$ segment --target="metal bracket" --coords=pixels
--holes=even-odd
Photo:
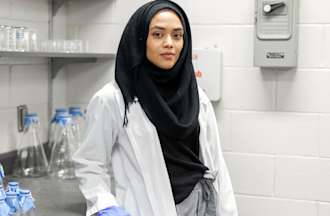
[[[77,63],[93,63],[97,62],[97,58],[51,58],[51,77],[54,78],[55,78],[57,74],[65,65]]]
[[[18,132],[23,132],[24,128],[24,118],[27,113],[28,113],[28,109],[27,105],[20,105],[18,106],[17,107],[17,122]]]
[[[68,2],[65,0],[52,0],[52,16],[55,16],[58,11],[65,2]]]

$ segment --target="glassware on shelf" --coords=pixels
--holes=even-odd
[[[20,51],[22,52],[29,51],[29,33],[26,27],[16,27],[16,45],[16,51]]]
[[[27,114],[24,118],[24,129],[22,137],[18,147],[18,152],[17,157],[14,168],[14,175],[20,177],[38,177],[46,175],[47,173],[48,162],[45,153],[43,146],[41,143],[39,133],[40,135],[40,129],[39,120],[36,114]]]
[[[4,25],[0,25],[0,51],[4,51],[5,50],[6,36],[5,38],[6,34],[5,30],[6,30]]]
[[[6,26],[7,42],[7,46],[6,50],[9,51],[15,51],[16,49],[16,27],[8,26]]]
[[[34,52],[39,51],[39,42],[38,33],[36,29],[30,29],[28,30],[29,38],[29,51],[30,51]]]

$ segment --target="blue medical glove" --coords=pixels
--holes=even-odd
[[[130,216],[125,210],[121,208],[116,206],[111,206],[113,207],[109,207],[98,212],[97,216]]]

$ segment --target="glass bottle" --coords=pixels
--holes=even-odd
[[[72,117],[72,127],[74,135],[74,136],[76,139],[77,145],[79,146],[81,142],[82,138],[82,133],[84,129],[85,123],[84,117],[82,112],[81,111],[80,107],[69,107],[69,113]]]
[[[72,129],[72,120],[70,115],[66,114],[61,114],[63,115],[58,116],[59,133],[54,143],[52,150],[49,167],[49,175],[57,177],[61,179],[74,179],[75,177],[74,168],[74,164],[72,158],[73,154],[77,148],[76,139],[74,136]]]
[[[67,110],[64,108],[57,108],[55,111],[55,113],[50,122],[49,133],[49,140],[47,145],[47,149],[46,153],[48,158],[50,158],[51,152],[55,141],[55,137],[57,137],[59,133],[60,127],[58,123],[58,116],[63,114],[67,114]]]
[[[24,129],[21,141],[18,147],[18,153],[15,165],[14,175],[20,177],[38,177],[46,175],[47,172],[48,162],[46,158],[45,152],[40,140],[40,129],[39,120],[36,114],[27,114],[24,118]]]

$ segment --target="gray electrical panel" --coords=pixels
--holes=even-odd
[[[298,33],[298,27],[297,23],[298,15],[298,4],[299,0],[284,0],[280,1],[262,0],[256,0],[255,19],[254,56],[254,65],[261,67],[296,67],[297,63]]]

